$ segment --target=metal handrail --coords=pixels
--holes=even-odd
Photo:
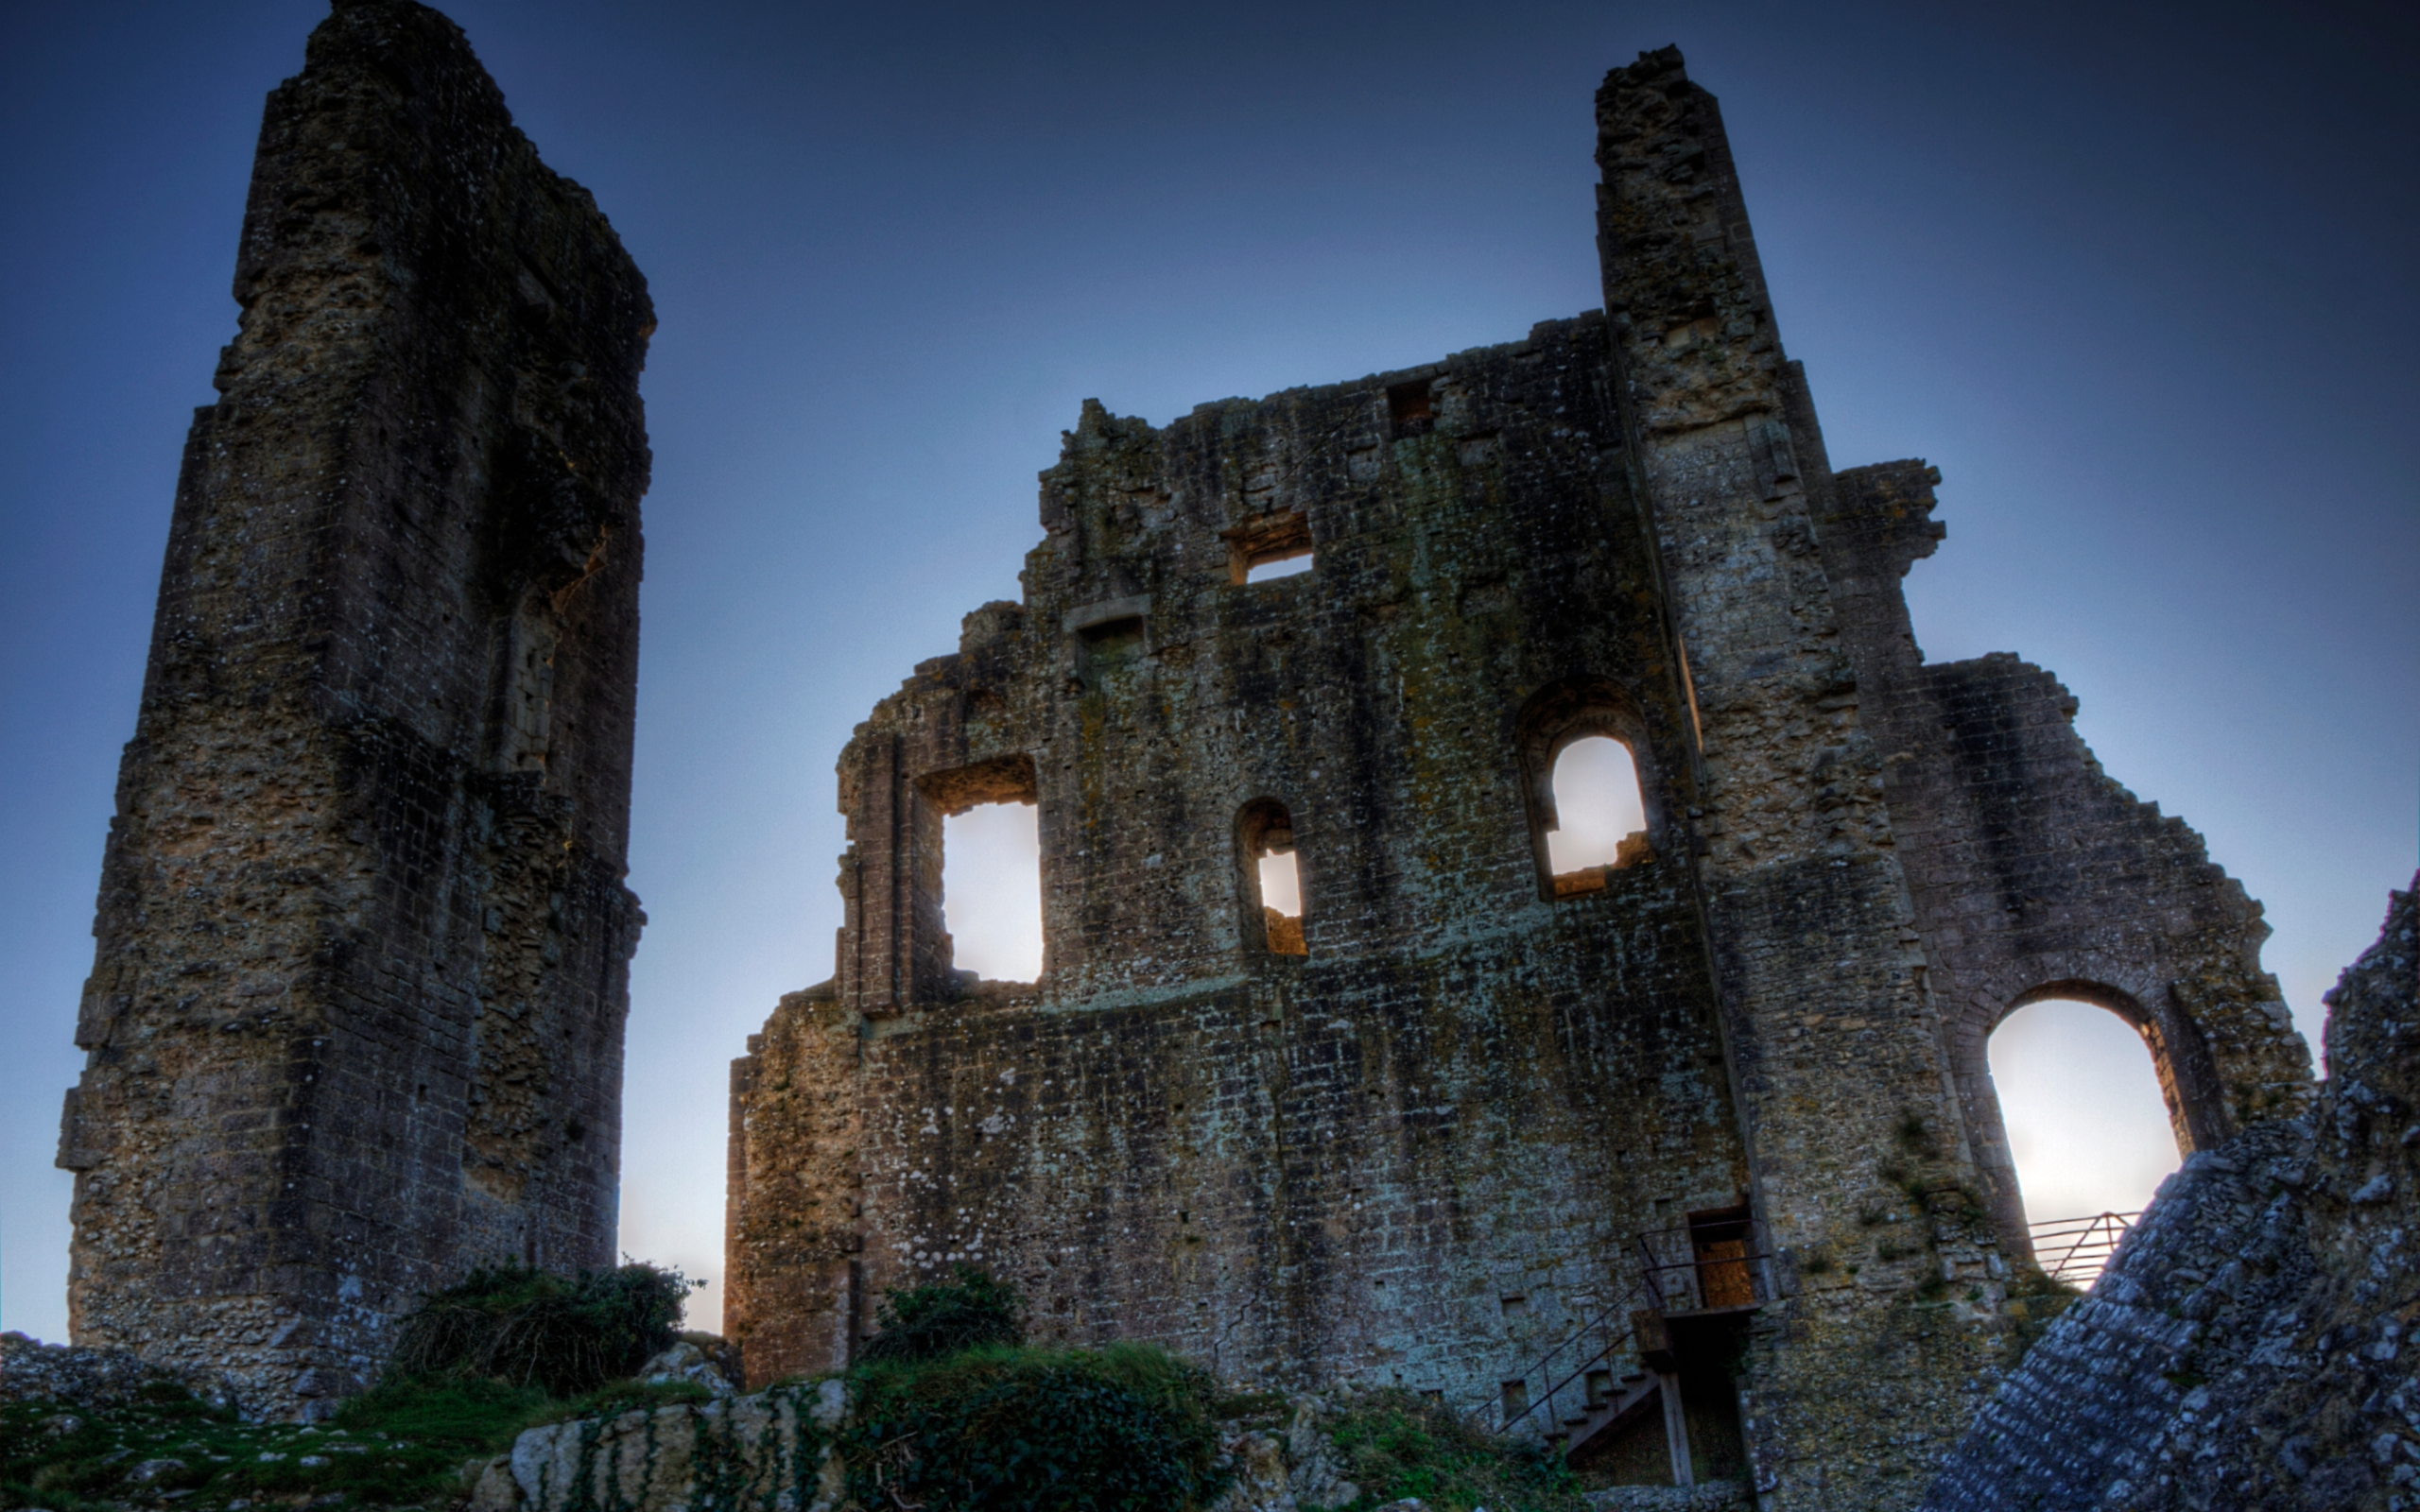
[[[1645,1286],[1635,1285],[1623,1290],[1613,1303],[1575,1330],[1522,1372],[1518,1379],[1525,1383],[1531,1375],[1546,1372],[1550,1362],[1586,1335],[1619,1315],[1619,1332],[1607,1330],[1604,1346],[1584,1355],[1578,1364],[1559,1380],[1551,1380],[1541,1396],[1530,1401],[1520,1412],[1503,1419],[1495,1432],[1509,1435],[1514,1427],[1544,1408],[1548,1410],[1547,1422],[1552,1422],[1551,1408],[1556,1396],[1634,1338],[1635,1329],[1629,1319],[1634,1302],[1652,1299]],[[1480,1400],[1465,1417],[1495,1407],[1501,1398],[1492,1395]]]
[[[1760,1304],[1768,1299],[1762,1255],[1745,1247],[1738,1256],[1698,1255],[1690,1228],[1674,1228],[1639,1234],[1636,1243],[1640,1280],[1617,1292],[1615,1300],[1564,1337],[1518,1376],[1521,1382],[1540,1375],[1547,1382],[1542,1394],[1501,1422],[1495,1431],[1505,1435],[1544,1409],[1550,1423],[1555,1399],[1636,1338],[1631,1314],[1641,1306],[1666,1315]],[[1555,1360],[1593,1334],[1602,1336],[1602,1346],[1586,1352],[1558,1379],[1548,1373]],[[1491,1394],[1464,1411],[1467,1418],[1499,1404],[1500,1395]],[[1668,1250],[1676,1236],[1684,1259],[1659,1257],[1657,1240]],[[1735,1299],[1744,1286],[1745,1302]]]
[[[2140,1210],[2129,1212],[2105,1211],[2086,1217],[2051,1220],[2029,1225],[2029,1234],[2039,1267],[2055,1280],[2087,1287],[2098,1280],[2120,1241],[2141,1215]]]

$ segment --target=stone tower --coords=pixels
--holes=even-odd
[[[1610,74],[1597,100],[1605,307],[1423,367],[1201,407],[1162,428],[1088,405],[1047,472],[1021,602],[986,605],[860,727],[839,761],[844,916],[833,981],[786,998],[734,1067],[726,1320],[753,1381],[846,1362],[881,1290],[977,1260],[1018,1283],[1047,1339],[1150,1338],[1234,1377],[1403,1385],[1518,1432],[1562,1434],[1633,1469],[1752,1480],[1772,1507],[1909,1506],[2006,1356],[2005,1286],[2027,1233],[1981,1049],[1992,1025],[2035,996],[2088,996],[2144,1033],[2188,1148],[2304,1106],[2308,1060],[2258,959],[2260,914],[2186,831],[2107,779],[2074,732],[2064,689],[2013,656],[1932,666],[1914,648],[1898,577],[1940,538],[1924,462],[1832,472],[1803,371],[1784,353],[1717,106],[1667,49]],[[945,819],[997,801],[1037,803],[1045,961],[1037,983],[982,983],[955,969],[943,890]],[[1604,867],[1556,864],[1558,753],[1594,735],[1619,743],[1636,774],[1642,828]],[[1258,879],[1291,856],[1300,909],[1274,909]],[[1264,562],[1308,555],[1309,571],[1267,577]]]
[[[649,468],[637,382],[653,318],[644,281],[586,191],[544,167],[453,23],[410,0],[339,0],[266,110],[233,287],[243,313],[184,450],[136,733],[124,754],[77,1039],[89,1061],[64,1109],[60,1164],[77,1173],[70,1306],[75,1339],[232,1372],[259,1406],[308,1415],[375,1367],[387,1320],[419,1293],[490,1259],[563,1267],[611,1263],[614,1246],[626,970],[644,919],[624,883],[641,562],[639,508]]]

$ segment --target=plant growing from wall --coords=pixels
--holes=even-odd
[[[1014,1346],[1023,1343],[1022,1304],[1015,1291],[978,1267],[961,1263],[953,1267],[953,1280],[895,1290],[888,1293],[877,1313],[877,1334],[861,1349],[858,1358],[868,1363],[906,1363],[940,1359],[971,1349],[994,1345]]]

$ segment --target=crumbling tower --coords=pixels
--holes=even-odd
[[[261,1406],[302,1411],[363,1381],[390,1314],[477,1262],[600,1265],[614,1255],[626,969],[644,919],[623,883],[637,643],[641,500],[649,465],[636,385],[653,318],[644,281],[586,191],[544,167],[454,24],[409,0],[339,0],[310,40],[305,69],[268,97],[233,283],[242,316],[184,451],[137,731],[124,755],[77,1040],[90,1059],[64,1109],[60,1164],[77,1172],[70,1308],[76,1340],[232,1371]]]

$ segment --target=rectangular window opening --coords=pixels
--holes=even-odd
[[[1314,559],[1312,550],[1306,546],[1296,552],[1256,559],[1247,565],[1246,583],[1258,583],[1306,573],[1313,569]]]
[[[942,815],[940,902],[957,970],[999,982],[1025,984],[1039,981],[1044,963],[1039,852],[1038,781],[1031,756],[1017,753],[921,777],[915,782],[921,797]]]
[[[1429,379],[1389,386],[1387,392],[1391,420],[1397,438],[1426,434],[1434,425],[1434,410]]]
[[[1526,1380],[1500,1383],[1503,1420],[1508,1424],[1528,1411],[1529,1401]]]
[[[990,802],[944,819],[942,900],[945,926],[953,939],[955,967],[994,981],[1032,984],[1042,975],[1043,954],[1037,806],[1030,802]]]
[[[1306,517],[1299,509],[1257,516],[1224,533],[1230,548],[1230,577],[1235,584],[1259,583],[1308,572],[1313,568],[1314,544]]]

